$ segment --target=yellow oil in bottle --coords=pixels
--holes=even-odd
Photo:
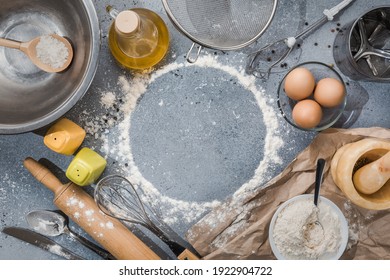
[[[112,23],[109,32],[108,39],[110,51],[118,63],[124,68],[141,70],[149,68],[160,62],[164,57],[168,51],[170,38],[168,29],[165,23],[159,15],[150,10],[141,8],[134,8],[130,10],[137,13],[138,15],[143,16],[153,23],[157,32],[157,41],[149,44],[146,42],[138,41],[138,43],[133,46],[128,46],[125,48],[131,50],[139,54],[136,56],[131,56],[125,53],[118,43],[123,38],[119,38],[119,34],[115,29],[115,23]]]

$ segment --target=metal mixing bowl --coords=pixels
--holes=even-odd
[[[37,36],[53,33],[67,37],[71,41],[74,51],[74,57],[72,63],[68,69],[62,73],[46,73],[35,67],[25,54],[18,50],[0,47],[0,134],[13,134],[36,130],[49,124],[61,117],[74,106],[77,101],[86,93],[94,77],[98,63],[98,56],[100,48],[100,36],[99,23],[94,5],[91,0],[54,1],[50,0],[0,0],[0,37],[21,41],[28,41]]]

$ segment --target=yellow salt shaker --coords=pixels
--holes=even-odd
[[[50,127],[44,138],[44,143],[47,147],[56,152],[61,154],[68,155],[73,155],[80,146],[84,140],[86,134],[85,130],[70,120],[65,118],[63,118]]]
[[[88,148],[84,147],[78,152],[69,165],[66,171],[66,175],[69,180],[76,184],[80,186],[85,186],[89,185],[93,183],[100,177],[103,172],[105,168],[107,163],[105,159],[96,152]]]

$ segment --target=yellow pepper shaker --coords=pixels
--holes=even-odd
[[[62,118],[52,126],[50,128],[47,132],[44,138],[44,143],[47,147],[56,152],[61,154],[68,155],[73,155],[80,146],[84,140],[86,134],[85,130],[70,120],[65,118]]]
[[[107,163],[105,159],[96,152],[88,148],[84,147],[78,152],[69,165],[66,171],[66,175],[69,180],[76,184],[80,186],[85,186],[89,185],[94,182],[100,177],[103,172],[105,168]]]

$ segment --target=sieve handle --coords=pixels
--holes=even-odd
[[[188,62],[191,63],[195,63],[199,57],[200,53],[201,53],[202,47],[201,45],[198,45],[198,50],[195,57],[192,57],[193,50],[196,44],[197,43],[193,43],[191,47],[187,53],[186,57]]]
[[[345,0],[343,1],[337,5],[330,9],[325,9],[323,13],[327,17],[329,21],[332,21],[334,16],[338,13],[348,5],[355,0]]]

